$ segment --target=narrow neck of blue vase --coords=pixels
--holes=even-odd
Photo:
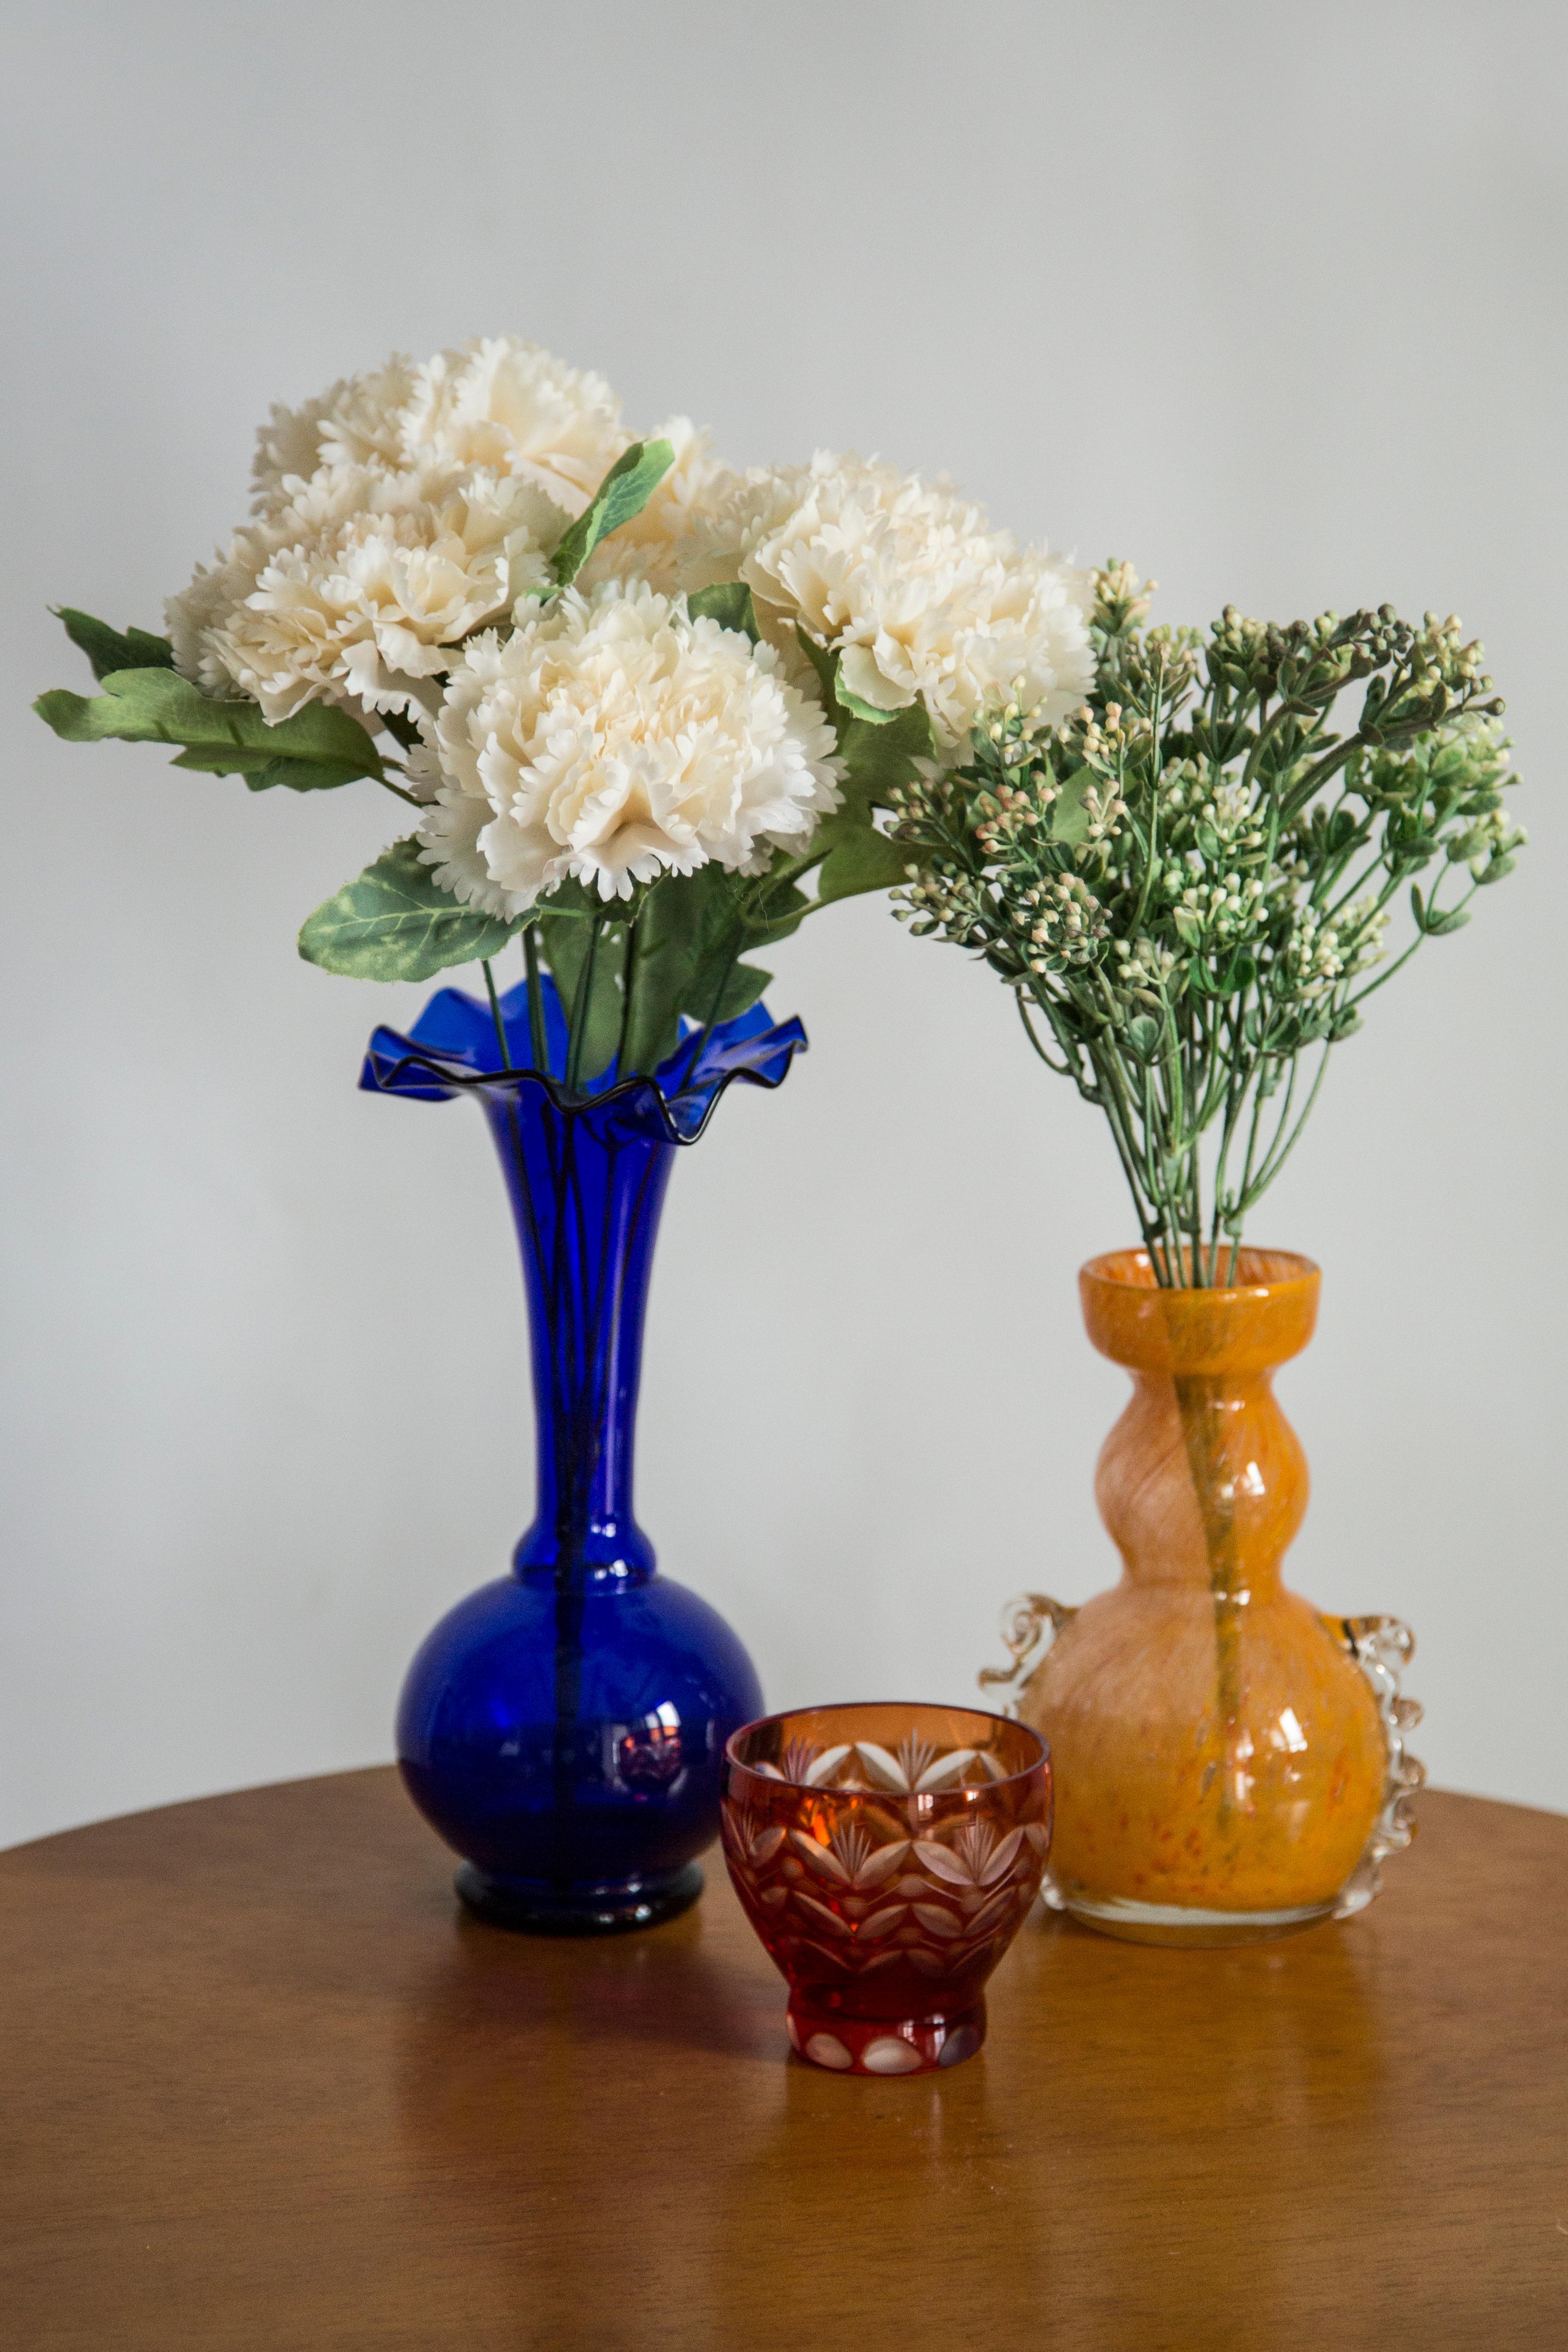
[[[517,1223],[529,1303],[537,1433],[537,1512],[513,1554],[514,1572],[566,1589],[599,1582],[638,1583],[654,1573],[655,1551],[633,1517],[634,1444],[645,1313],[654,1244],[675,1148],[660,1138],[626,1131],[624,1124],[593,1106],[563,1111],[536,1087],[486,1104]]]

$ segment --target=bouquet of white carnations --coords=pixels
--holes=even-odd
[[[734,1019],[759,997],[770,976],[744,960],[833,900],[902,881],[910,859],[875,823],[921,757],[962,748],[1001,695],[1021,696],[1046,723],[1066,718],[1093,681],[1088,579],[1039,551],[1019,550],[951,489],[851,456],[735,473],[684,417],[636,440],[605,382],[506,337],[345,380],[295,412],[277,407],[258,436],[253,518],[167,607],[168,637],[113,629],[70,607],[59,614],[101,684],[96,698],[51,691],[36,707],[63,738],[172,742],[179,766],[305,792],[371,778],[415,811],[416,825],[307,919],[300,952],[329,971],[409,982],[479,959],[495,1003],[489,960],[520,932],[531,978],[547,961],[570,1014],[567,1089],[657,1068],[689,1022]]]

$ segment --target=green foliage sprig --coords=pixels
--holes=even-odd
[[[1401,620],[1392,606],[1275,626],[1226,609],[1209,631],[1142,627],[1151,591],[1125,563],[1095,573],[1095,691],[1063,727],[1047,730],[1015,701],[973,732],[966,762],[945,773],[930,763],[893,795],[893,838],[916,857],[895,910],[914,930],[975,950],[1011,988],[1035,1051],[1106,1114],[1159,1282],[1205,1287],[1233,1279],[1245,1217],[1283,1166],[1315,1101],[1331,1051],[1361,1027],[1361,1007],[1425,942],[1467,924],[1474,893],[1509,875],[1525,836],[1504,812],[1510,748],[1479,644],[1463,642],[1457,619]],[[1384,933],[1394,902],[1407,890],[1413,936],[1386,964]]]

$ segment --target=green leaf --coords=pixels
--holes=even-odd
[[[598,933],[587,1000],[584,1012],[584,1035],[578,1067],[579,1079],[585,1084],[602,1074],[616,1057],[620,1035],[623,1002],[621,977],[628,936],[625,919],[605,923]],[[542,950],[557,984],[569,1024],[574,1020],[579,985],[594,937],[593,926],[574,917],[553,915],[547,910],[541,914],[538,929]]]
[[[142,667],[107,674],[102,696],[88,698],[62,689],[45,693],[33,708],[63,740],[80,742],[103,740],[157,741],[184,747],[174,764],[216,773],[245,773],[253,791],[281,784],[295,790],[331,789],[359,778],[383,776],[382,760],[366,730],[340,709],[312,703],[288,719],[270,726],[254,703],[212,699],[167,667]]]
[[[1152,1015],[1145,1013],[1137,1016],[1128,1023],[1125,1034],[1129,1044],[1138,1059],[1146,1065],[1152,1065],[1159,1058],[1163,1024]]]
[[[1364,1024],[1360,1013],[1347,1007],[1335,1016],[1329,1033],[1329,1043],[1341,1044],[1362,1029]]]
[[[900,716],[906,705],[891,709],[885,709],[865,700],[852,692],[844,682],[842,659],[841,656],[834,676],[835,696],[841,709],[854,718],[870,726],[880,727],[891,724]]]
[[[1173,920],[1178,934],[1187,947],[1196,951],[1203,944],[1203,933],[1201,922],[1194,910],[1178,905],[1173,911]]]
[[[1515,870],[1517,860],[1510,854],[1493,858],[1475,878],[1479,887],[1484,887],[1501,879]]]
[[[819,646],[798,623],[795,633],[801,649],[816,673],[822,700],[830,719],[838,717],[836,690],[837,656],[834,653]]]
[[[96,678],[102,680],[109,673],[145,667],[174,667],[174,649],[169,640],[132,626],[122,633],[75,607],[50,608],[62,622],[71,641],[87,656]]]
[[[668,876],[650,888],[637,919],[635,947],[631,951],[632,1003],[626,1038],[626,1072],[651,1072],[676,1049],[679,1038],[679,1013],[691,975],[691,942],[685,899],[687,894],[710,869],[705,867],[689,880]]]
[[[631,963],[632,1002],[626,1045],[626,1070],[652,1071],[679,1043],[679,1016],[683,1012],[698,1021],[706,1020],[715,1002],[730,1004],[735,992],[724,978],[745,946],[763,943],[771,934],[766,925],[749,932],[740,922],[741,881],[710,863],[689,877],[667,876],[649,890],[638,916]],[[760,983],[747,1003],[762,992]]]
[[[1086,765],[1070,772],[1058,783],[1056,796],[1048,810],[1048,839],[1070,847],[1078,847],[1088,835],[1089,817],[1085,803],[1087,793],[1095,781],[1092,771]],[[1189,944],[1197,945],[1195,938]]]
[[[900,711],[884,715],[884,723],[872,724],[852,717],[841,730],[839,749],[847,766],[847,788],[859,791],[870,805],[887,806],[893,792],[916,774],[916,761],[932,756],[935,747],[930,717],[919,702]]]
[[[531,919],[531,915],[511,920],[484,915],[466,906],[436,884],[432,869],[421,862],[416,841],[400,841],[310,916],[298,937],[300,956],[328,971],[377,981],[422,981],[450,966],[493,955]]]
[[[761,948],[773,948],[795,934],[815,902],[792,884],[773,890],[764,900],[762,910],[747,920],[744,931],[744,952],[751,953]]]
[[[1415,921],[1418,929],[1424,932],[1426,929],[1425,901],[1419,887],[1413,885],[1410,895],[1410,902]]]
[[[754,646],[762,638],[750,587],[742,583],[718,583],[697,591],[688,596],[688,610],[693,618],[707,617],[716,620],[723,628],[749,636]]]
[[[767,888],[712,866],[675,886],[676,912],[689,939],[689,966],[679,1009],[697,1023],[734,1018],[761,996],[771,976],[738,961],[741,956],[782,941],[797,929],[811,902],[781,874]],[[788,858],[781,854],[778,864],[787,871]]]
[[[742,894],[751,886],[711,863],[692,877],[676,879],[669,895],[676,901],[672,918],[680,923],[687,961],[679,1010],[700,1024],[722,1016],[721,1009],[730,991],[730,980],[742,950],[784,937],[799,923],[798,912],[783,912],[773,900],[784,900],[784,892],[768,895],[753,911],[757,920],[748,926],[742,921]],[[789,898],[798,899],[801,894],[791,890]]]
[[[914,775],[916,760],[932,755],[935,746],[929,715],[920,702],[893,712],[875,711],[851,698],[842,699],[837,656],[818,646],[797,623],[795,633],[798,644],[816,672],[822,701],[837,736],[839,752],[846,763],[846,801],[857,803],[850,822],[864,825],[869,806],[888,806],[892,793]]]
[[[742,961],[731,968],[719,999],[718,1008],[712,1018],[720,1022],[736,1019],[760,1000],[774,976],[762,968]]]
[[[1462,908],[1455,908],[1435,915],[1429,913],[1424,927],[1428,937],[1448,936],[1465,926],[1471,919],[1469,910]]]
[[[540,913],[572,917],[577,920],[601,917],[605,911],[605,904],[596,888],[584,884],[577,877],[567,875],[540,904]]]
[[[899,887],[907,881],[909,866],[920,863],[918,854],[907,845],[895,842],[868,824],[844,825],[818,874],[817,898],[821,904],[863,893]],[[818,842],[841,822],[839,818],[828,818],[818,830]]]
[[[333,763],[310,759],[271,757],[259,753],[242,767],[228,751],[194,747],[176,755],[170,765],[189,771],[243,774],[248,791],[257,792],[280,787],[301,792],[334,788],[356,778]]]
[[[558,585],[568,585],[603,540],[639,512],[674,462],[674,448],[668,440],[632,444],[605,476],[587,509],[569,529],[557,548],[552,567]]]
[[[422,740],[418,726],[406,714],[394,709],[381,713],[381,723],[402,750],[410,751],[416,748]]]
[[[818,873],[817,904],[899,886],[908,878],[908,866],[923,862],[920,850],[889,841],[873,824],[873,810],[889,804],[893,793],[915,773],[915,761],[932,753],[934,743],[930,719],[921,705],[884,715],[885,725],[838,712],[839,750],[846,770],[840,807],[821,819],[812,843],[813,853],[827,851]],[[796,630],[827,692],[831,692],[827,658]],[[812,903],[802,898],[801,913]],[[795,929],[798,915],[787,924]]]

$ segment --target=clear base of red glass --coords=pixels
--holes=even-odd
[[[952,2066],[975,2054],[984,2043],[987,2026],[984,1999],[963,2010],[925,2017],[899,2020],[855,2018],[815,2005],[796,1991],[789,2001],[785,2021],[792,2046],[803,2061],[832,2072],[886,2076],[928,2073]]]

